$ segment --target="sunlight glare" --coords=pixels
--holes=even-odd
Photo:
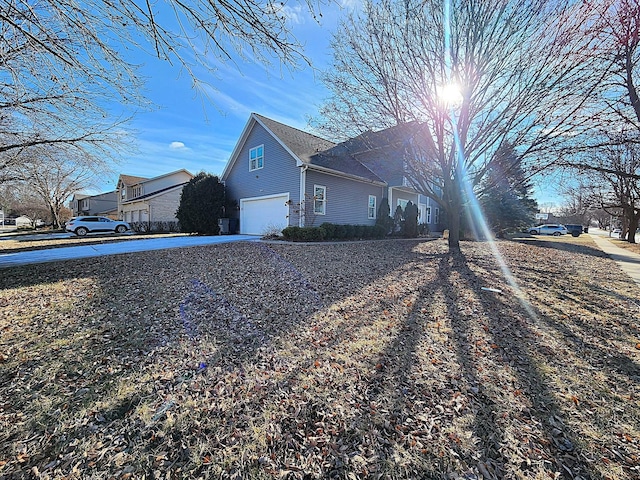
[[[450,107],[455,107],[460,105],[463,101],[463,96],[460,87],[454,83],[450,83],[445,85],[438,88],[436,93],[438,98],[445,106]]]

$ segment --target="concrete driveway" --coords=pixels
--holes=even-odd
[[[117,254],[176,248],[190,247],[241,241],[258,241],[261,237],[246,235],[223,235],[221,236],[186,236],[112,242],[102,244],[74,246],[22,252],[0,254],[0,268],[50,262],[70,260]]]

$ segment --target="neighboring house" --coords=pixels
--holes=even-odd
[[[317,226],[323,223],[375,225],[379,205],[383,198],[388,199],[392,216],[397,205],[405,206],[408,201],[418,204],[420,212],[419,223],[429,223],[433,231],[439,220],[439,206],[409,187],[404,168],[404,150],[415,128],[410,124],[377,132],[367,132],[353,139],[337,144],[254,113],[250,117],[222,174],[228,200],[237,202],[240,233],[260,235],[270,230],[281,229],[287,226]]]
[[[24,216],[20,216],[15,219],[15,224],[18,229],[28,227],[26,228],[30,228],[33,227],[33,223],[31,219],[29,217],[22,215]]]
[[[118,218],[128,222],[177,222],[176,213],[179,206],[182,188],[195,176],[184,169],[176,171],[152,178],[148,178],[125,175],[120,175],[117,185],[117,204]]]
[[[74,194],[70,202],[69,206],[72,211],[72,215],[75,217],[82,215],[100,215],[115,218],[117,214],[117,196],[116,191],[112,191],[95,195],[87,195],[78,193]]]

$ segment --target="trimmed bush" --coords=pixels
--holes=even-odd
[[[326,223],[321,224],[319,228],[323,229],[325,233],[325,238],[328,239],[332,239],[336,238],[336,225],[330,223],[324,222]]]
[[[283,236],[287,239],[293,241],[304,241],[313,242],[322,241],[325,237],[325,230],[319,227],[302,227],[293,226],[285,228],[282,232]]]
[[[366,225],[340,225],[327,223],[323,223],[320,227],[300,227],[294,226],[288,227],[281,231],[284,238],[291,241],[314,242],[325,240],[348,240],[374,238],[383,238],[386,234],[386,227],[379,225],[372,226]]]

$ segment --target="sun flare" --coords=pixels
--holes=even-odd
[[[463,100],[463,96],[459,85],[452,83],[441,86],[438,88],[436,93],[438,98],[444,105],[449,106],[456,106],[461,104]]]

